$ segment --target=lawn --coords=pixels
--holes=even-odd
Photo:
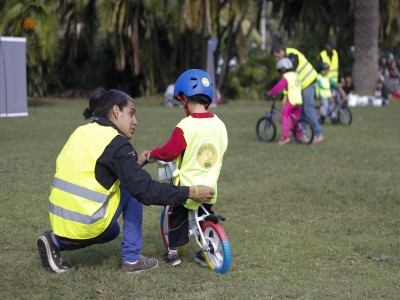
[[[159,268],[150,272],[135,275],[122,273],[120,266],[119,247],[120,238],[112,242],[61,254],[72,266],[71,270],[63,274],[50,273],[41,268],[36,247],[36,239],[42,231],[49,228],[47,207],[50,184],[55,171],[55,159],[69,136],[76,127],[86,122],[81,115],[88,102],[84,99],[72,100],[41,100],[29,101],[29,117],[0,119],[0,223],[2,229],[0,249],[0,299],[265,299],[400,299],[400,101],[392,100],[387,107],[353,107],[353,124],[347,127],[328,123],[323,125],[324,143],[310,146],[291,143],[283,146],[258,141],[255,134],[255,123],[271,105],[265,102],[237,101],[211,109],[226,123],[229,136],[229,144],[219,182],[219,201],[215,206],[215,211],[227,218],[223,224],[229,236],[233,258],[231,270],[224,275],[213,273],[210,269],[198,267],[192,259],[196,248],[193,240],[181,266],[171,269],[162,260],[164,249],[159,228],[160,206],[145,207],[143,255],[159,258]],[[161,107],[157,99],[137,99],[138,128],[131,143],[139,151],[161,145],[167,140],[176,124],[184,115],[182,109]],[[145,168],[156,178],[157,174],[156,165],[149,165]]]

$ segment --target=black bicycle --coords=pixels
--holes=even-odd
[[[269,142],[274,141],[277,132],[277,128],[274,120],[274,116],[281,111],[276,105],[275,102],[277,100],[272,100],[272,105],[271,110],[266,112],[265,116],[261,117],[257,122],[256,127],[256,132],[258,139],[262,141]],[[312,127],[310,122],[306,119],[298,118],[292,113],[291,118],[294,125],[291,129],[291,132],[297,143],[307,144],[311,144],[314,138],[314,131]],[[299,105],[297,109],[302,109]]]

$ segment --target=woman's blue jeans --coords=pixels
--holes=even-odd
[[[123,224],[123,235],[121,243],[121,256],[123,261],[130,262],[136,262],[140,257],[140,251],[142,247],[142,233],[143,211],[143,205],[133,197],[131,195],[126,189],[120,186],[121,196],[120,203],[111,223],[104,233],[97,237],[86,240],[75,240],[67,239],[54,235],[55,241],[60,251],[69,250],[73,250],[87,247],[94,244],[102,244],[113,240],[118,237],[120,230],[118,219],[122,212]]]

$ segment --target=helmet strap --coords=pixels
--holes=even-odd
[[[186,115],[188,116],[192,114],[191,113],[188,107],[188,104],[186,100],[187,97],[185,95],[181,95],[179,93],[176,97],[176,99],[182,103],[184,107]]]

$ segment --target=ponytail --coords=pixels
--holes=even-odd
[[[99,87],[92,92],[89,99],[89,106],[84,110],[83,115],[85,118],[86,119],[92,118],[94,115],[94,113],[98,107],[100,102],[106,91],[104,88],[100,87]]]

